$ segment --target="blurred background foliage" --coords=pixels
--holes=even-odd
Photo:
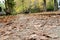
[[[25,12],[25,11],[29,10],[29,11],[34,13],[35,12],[40,12],[44,10],[43,6],[44,8],[43,4],[43,0],[15,0],[16,4],[14,8],[17,13]],[[46,0],[46,5],[47,11],[53,11],[54,9],[54,0]]]
[[[3,10],[5,7],[6,6],[2,3],[0,3],[0,6]]]
[[[53,11],[54,9],[54,0],[50,0],[46,2],[47,6],[47,11]]]

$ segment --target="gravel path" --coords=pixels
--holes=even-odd
[[[0,40],[60,40],[60,15],[45,15],[31,14],[18,14],[20,15],[13,16],[9,16],[0,18]]]

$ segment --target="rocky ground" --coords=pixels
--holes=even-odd
[[[47,15],[33,14],[18,14],[20,15],[8,16],[1,16],[0,19],[0,40],[60,40],[60,15]]]

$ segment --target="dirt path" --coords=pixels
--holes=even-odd
[[[45,15],[31,14],[25,14],[27,15],[23,14],[18,14],[20,15],[13,16],[1,17],[0,20],[0,40],[60,40],[60,15]]]

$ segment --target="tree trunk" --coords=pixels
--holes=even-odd
[[[58,10],[57,9],[58,4],[57,6],[57,0],[54,0],[54,11]]]
[[[7,0],[5,0],[5,9],[7,9]]]
[[[24,0],[22,0],[22,5],[23,9],[22,13],[24,13]]]
[[[46,11],[46,0],[43,0],[44,4],[44,11]]]
[[[6,15],[11,14],[10,8],[9,7],[8,0],[5,0],[5,9]]]
[[[14,0],[5,0],[5,7],[6,9],[5,10],[6,14],[10,14],[13,13],[13,9],[15,4]]]

